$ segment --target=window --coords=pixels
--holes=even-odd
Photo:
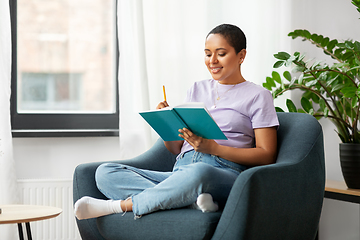
[[[118,135],[118,94],[117,87],[118,55],[116,21],[116,0],[10,0],[12,31],[12,93],[11,104],[13,136],[91,136]]]
[[[19,113],[34,112],[38,112],[42,111],[46,112],[50,110],[55,111],[76,111],[81,109],[81,90],[80,92],[83,73],[68,74],[70,73],[43,73],[21,72],[21,86],[17,94],[20,94],[17,110]]]

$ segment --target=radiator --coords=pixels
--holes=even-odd
[[[72,180],[49,180],[43,179],[39,180],[29,179],[18,180],[18,186],[20,193],[20,199],[21,203],[29,205],[42,205],[62,208],[63,212],[58,217],[46,220],[33,222],[30,223],[31,226],[32,236],[34,240],[81,240],[81,238],[77,228],[73,211],[72,194]]]

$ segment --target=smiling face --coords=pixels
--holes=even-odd
[[[240,66],[244,59],[246,54],[245,48],[238,53],[237,54],[235,50],[221,34],[210,34],[207,38],[205,44],[205,63],[208,69],[214,80],[218,81],[222,84],[236,84],[245,81],[241,74]]]

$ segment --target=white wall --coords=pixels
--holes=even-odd
[[[75,168],[79,163],[113,160],[119,160],[119,141],[118,137],[75,137],[73,138],[13,138],[14,158],[16,162],[17,178],[20,179],[72,179],[72,175]]]
[[[300,1],[292,0],[292,29],[306,29],[311,32],[327,36],[331,39],[360,39],[360,31],[358,30],[360,26],[359,14],[349,0],[304,0]],[[360,240],[359,225],[359,204],[346,203],[335,200],[325,199],[320,226],[320,239],[328,240],[349,239]],[[320,121],[323,127],[324,133],[325,148],[326,168],[327,179],[343,181],[342,173],[340,168],[338,144],[340,141],[334,130],[334,125],[329,121],[324,119]],[[293,40],[289,36],[289,41],[293,41],[291,47],[293,52],[297,51],[306,52],[309,59],[315,57],[320,60],[331,62],[331,58],[323,54],[321,50],[315,47],[308,42],[303,42],[299,39]]]

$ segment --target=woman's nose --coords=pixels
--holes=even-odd
[[[211,63],[217,63],[217,61],[218,61],[216,56],[215,53],[212,57],[211,55],[210,62]]]

